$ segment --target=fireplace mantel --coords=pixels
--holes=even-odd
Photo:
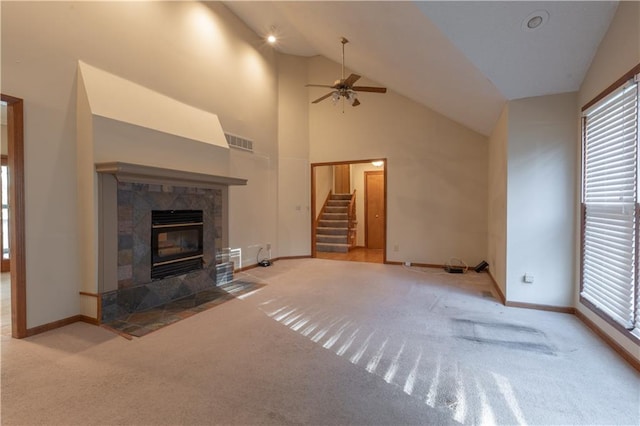
[[[95,163],[96,172],[100,174],[110,174],[115,176],[118,181],[123,182],[170,185],[177,186],[208,188],[218,187],[221,185],[227,186],[236,185],[247,185],[246,179],[206,174],[135,164],[121,162]]]

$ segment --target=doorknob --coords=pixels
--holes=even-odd
[[[376,213],[375,218],[379,218],[379,215],[377,214]]]

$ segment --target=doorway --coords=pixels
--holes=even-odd
[[[24,143],[23,112],[23,100],[2,93],[1,98],[3,109],[6,109],[7,173],[6,179],[8,183],[8,193],[7,204],[11,209],[8,213],[8,235],[10,272],[11,328],[11,337],[20,338],[27,337],[28,333],[26,319],[26,268],[25,264],[24,183]]]
[[[2,153],[0,157],[0,200],[1,204],[0,211],[0,272],[10,272],[9,249],[9,218],[8,173],[8,159],[7,150],[5,145],[6,135],[6,121],[4,115],[7,107],[3,105]]]
[[[327,259],[379,263],[386,263],[386,159],[342,161],[311,164],[311,207],[312,257]],[[341,203],[346,207],[340,208]],[[347,235],[342,238],[339,234]],[[371,213],[371,218],[366,217]]]

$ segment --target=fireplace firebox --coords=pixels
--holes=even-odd
[[[171,276],[180,275],[203,268],[203,210],[152,210],[151,252],[151,279],[155,280]]]

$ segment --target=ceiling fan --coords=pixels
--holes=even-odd
[[[386,93],[387,89],[383,87],[361,86],[354,86],[354,83],[361,78],[361,76],[353,73],[345,79],[344,72],[344,54],[345,44],[349,42],[345,37],[341,37],[342,49],[342,74],[341,79],[335,81],[333,85],[327,85],[307,84],[306,87],[320,87],[333,89],[332,91],[313,101],[314,104],[330,97],[335,105],[338,101],[342,98],[347,100],[354,107],[360,105],[360,101],[358,99],[358,92]]]

